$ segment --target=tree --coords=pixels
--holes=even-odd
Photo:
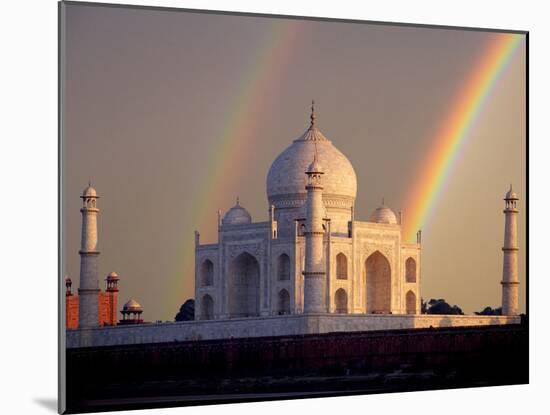
[[[499,307],[494,309],[489,306],[488,306],[483,309],[483,310],[479,312],[475,312],[476,315],[502,315],[502,307]]]
[[[179,312],[177,313],[175,317],[175,321],[189,321],[194,320],[195,310],[195,300],[193,299],[189,299],[184,302],[184,303],[180,308]]]
[[[456,305],[452,306],[443,299],[430,299],[425,307],[426,314],[444,315],[462,315],[464,314],[460,307]]]

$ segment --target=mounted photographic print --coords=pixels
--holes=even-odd
[[[67,413],[502,385],[528,383],[527,254],[527,32],[101,4],[60,2],[60,412]]]

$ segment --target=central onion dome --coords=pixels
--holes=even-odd
[[[329,139],[327,139],[315,125],[315,112],[312,104],[311,122],[310,127],[275,159],[268,172],[266,187],[269,204],[275,206],[276,209],[287,208],[297,208],[304,205],[306,198],[306,171],[316,156],[316,160],[323,168],[324,175],[322,180],[323,192],[323,201],[328,211],[332,208],[347,209],[351,210],[356,197],[357,181],[355,172],[352,165],[345,155],[336,148]]]
[[[236,205],[231,208],[224,216],[222,224],[225,225],[238,225],[247,224],[251,223],[251,216],[247,210],[239,204],[239,200],[237,197]]]

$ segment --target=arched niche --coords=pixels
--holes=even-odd
[[[288,255],[283,253],[277,259],[277,278],[279,281],[283,281],[291,279],[290,278],[290,259]]]
[[[406,313],[409,314],[416,314],[416,296],[414,292],[410,290],[406,293]]]
[[[346,292],[343,288],[339,288],[335,293],[335,312],[338,313],[343,314],[347,314],[348,312],[348,297]]]
[[[405,278],[407,283],[415,283],[417,279],[416,278],[416,261],[411,257],[410,257],[406,260],[405,265]]]
[[[347,280],[348,278],[348,263],[347,258],[344,253],[339,253],[336,257],[336,278],[342,280]]]
[[[214,268],[214,264],[208,259],[207,259],[202,262],[200,270],[201,282],[201,286],[209,286],[213,285]]]
[[[290,314],[290,297],[289,292],[285,289],[279,290],[278,297],[277,310],[277,314],[282,315]]]
[[[213,319],[214,311],[214,302],[211,296],[207,294],[202,297],[201,303],[200,318],[202,320],[209,320]]]

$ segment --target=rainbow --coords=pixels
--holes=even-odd
[[[225,184],[237,181],[247,170],[234,167],[241,165],[251,142],[261,133],[260,116],[255,116],[259,109],[265,113],[278,87],[283,80],[283,76],[291,61],[294,51],[298,49],[304,26],[303,22],[295,20],[285,20],[277,19],[268,23],[268,27],[254,54],[251,64],[247,64],[242,73],[241,79],[235,90],[235,94],[228,107],[228,112],[223,116],[222,128],[218,135],[219,140],[215,148],[205,149],[211,153],[205,158],[209,161],[205,169],[208,173],[201,181],[199,193],[193,201],[193,207],[191,217],[197,229],[204,229],[208,222],[215,223],[218,207],[226,205],[228,196],[224,192]],[[185,287],[192,286],[194,271],[194,239],[192,233],[187,230],[183,244],[180,270],[174,294],[179,302],[183,302],[181,296]],[[171,303],[169,313],[174,311]]]
[[[491,38],[480,60],[458,93],[448,114],[444,119],[434,138],[432,147],[424,162],[415,182],[405,200],[405,207],[404,236],[406,240],[413,240],[417,231],[428,225],[429,219],[435,210],[457,159],[467,142],[471,132],[485,104],[488,100],[495,86],[525,37],[519,34],[494,34]]]

